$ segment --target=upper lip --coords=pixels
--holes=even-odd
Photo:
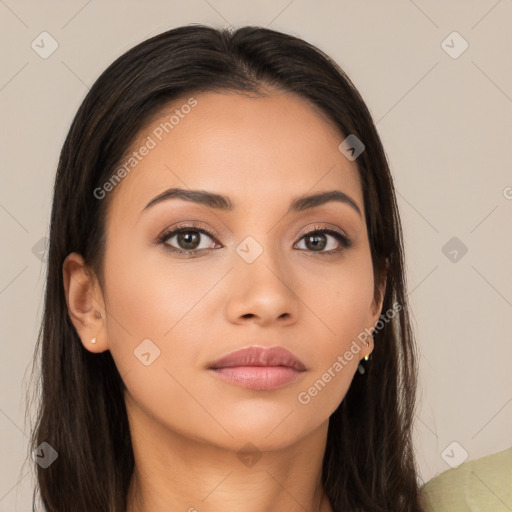
[[[304,363],[292,353],[286,349],[280,346],[268,347],[256,346],[254,345],[249,347],[243,348],[232,352],[210,364],[209,368],[214,369],[243,366],[284,366],[292,368],[298,371],[302,371],[306,370]]]

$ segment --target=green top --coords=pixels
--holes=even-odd
[[[512,512],[512,447],[504,451],[464,463],[454,469],[450,469],[435,477],[422,487],[422,502],[425,512]]]

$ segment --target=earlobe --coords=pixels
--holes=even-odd
[[[87,269],[82,256],[77,253],[71,253],[65,259],[62,267],[65,297],[69,316],[85,348],[93,352],[101,352],[107,349],[105,345],[104,326],[104,314],[100,313],[104,310],[103,298],[97,282]]]

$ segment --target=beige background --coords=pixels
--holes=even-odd
[[[116,57],[140,41],[172,27],[193,22],[223,26],[248,24],[267,26],[303,37],[332,56],[347,72],[364,97],[377,123],[394,175],[405,232],[408,283],[420,353],[421,383],[415,437],[422,480],[427,480],[467,456],[470,460],[512,446],[512,347],[510,329],[512,317],[512,63],[512,1],[328,1],[283,0],[239,2],[233,0],[159,1],[76,1],[48,2],[0,0],[0,39],[3,63],[0,69],[1,145],[0,229],[2,238],[0,296],[2,320],[0,388],[0,511],[31,511],[32,477],[27,467],[20,467],[27,453],[28,426],[24,420],[24,393],[41,313],[45,267],[32,250],[47,235],[53,183],[59,151],[76,110],[93,81]],[[59,43],[56,51],[44,60],[30,46],[45,30]],[[470,46],[457,58],[452,58],[440,44],[455,30]],[[454,263],[445,244],[454,236],[469,249]],[[463,41],[452,35],[447,41],[452,53],[461,50]]]

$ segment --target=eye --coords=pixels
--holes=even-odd
[[[212,243],[202,240],[206,237],[215,240],[216,235],[208,230],[206,229],[191,225],[186,225],[166,232],[158,238],[158,243],[164,244],[172,251],[181,254],[191,255],[191,254],[201,252],[206,249],[212,248]],[[175,239],[174,243],[177,247],[168,242],[172,241],[172,239]]]
[[[192,225],[184,225],[167,231],[160,236],[157,241],[160,244],[164,244],[166,248],[175,253],[191,256],[196,256],[201,254],[204,250],[213,249],[217,241],[216,234],[207,229]],[[314,229],[304,234],[299,241],[299,245],[303,240],[306,247],[299,247],[299,249],[327,255],[341,252],[352,246],[352,241],[341,231],[323,226],[317,227],[316,225]],[[211,241],[203,240],[208,237]]]
[[[322,254],[329,254],[338,253],[352,246],[352,242],[343,232],[333,229],[320,227],[308,232],[302,236],[300,242],[304,241],[305,250]],[[335,239],[335,242],[329,241],[329,237]],[[340,247],[336,247],[337,244]]]

